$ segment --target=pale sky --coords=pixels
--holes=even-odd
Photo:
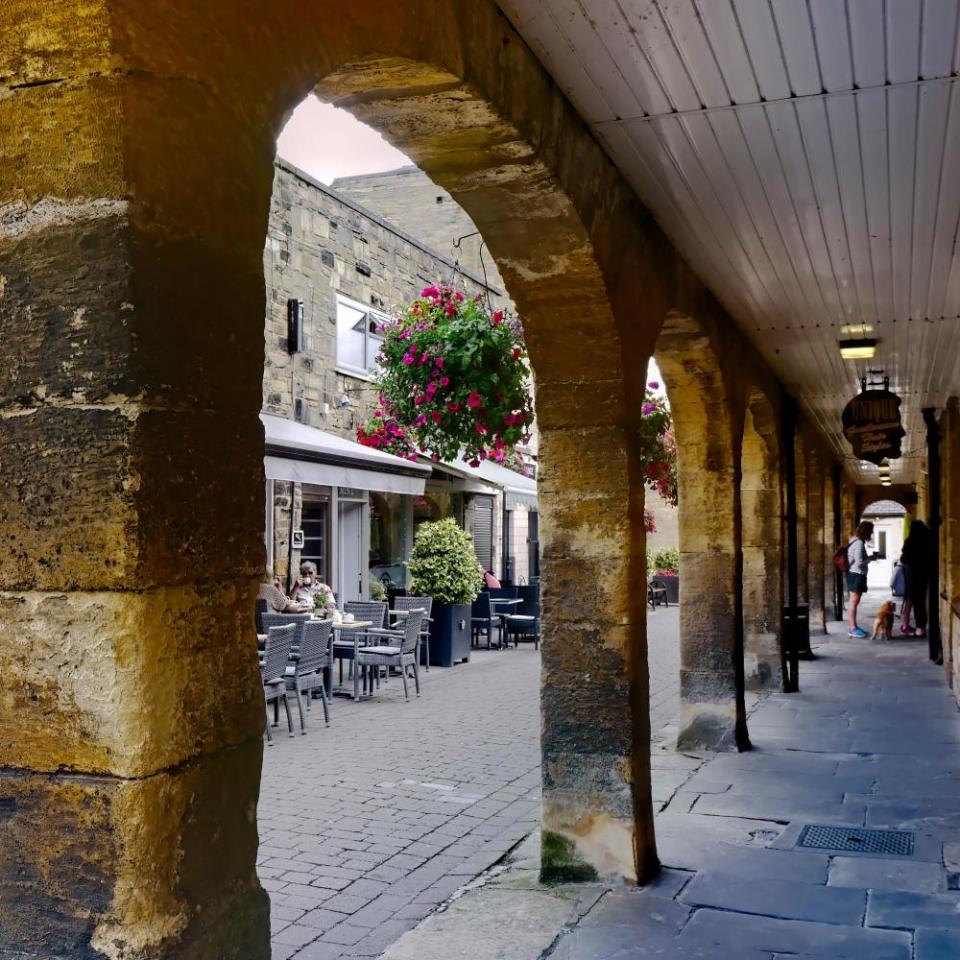
[[[277,140],[277,154],[327,185],[337,177],[385,171],[408,165],[412,162],[403,154],[389,145],[381,135],[356,119],[346,111],[321,102],[311,94],[296,108]]]

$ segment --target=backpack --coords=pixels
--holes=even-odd
[[[848,554],[849,545],[842,545],[837,548],[833,556],[833,563],[836,569],[842,573],[847,573],[850,569]]]

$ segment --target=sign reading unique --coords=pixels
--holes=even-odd
[[[843,432],[858,459],[878,464],[887,459],[895,459],[901,457],[901,441],[905,434],[902,424],[900,412],[901,400],[897,395],[885,388],[864,390],[848,403],[842,413]]]

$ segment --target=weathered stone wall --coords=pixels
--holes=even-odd
[[[415,237],[432,249],[455,261],[475,277],[483,279],[485,270],[487,283],[510,297],[495,261],[485,248],[481,254],[482,236],[468,236],[477,232],[476,225],[443,187],[438,186],[421,170],[413,165],[391,171],[338,178],[330,185],[337,193],[352,200]],[[459,247],[453,246],[456,240],[461,240]]]

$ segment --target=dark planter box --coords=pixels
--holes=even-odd
[[[460,661],[469,661],[470,652],[471,604],[456,605],[434,603],[432,604],[430,631],[430,666],[450,667]],[[421,663],[426,661],[426,651],[421,644]]]
[[[679,604],[679,577],[668,577],[663,576],[655,578],[665,585],[668,603],[673,604]]]

